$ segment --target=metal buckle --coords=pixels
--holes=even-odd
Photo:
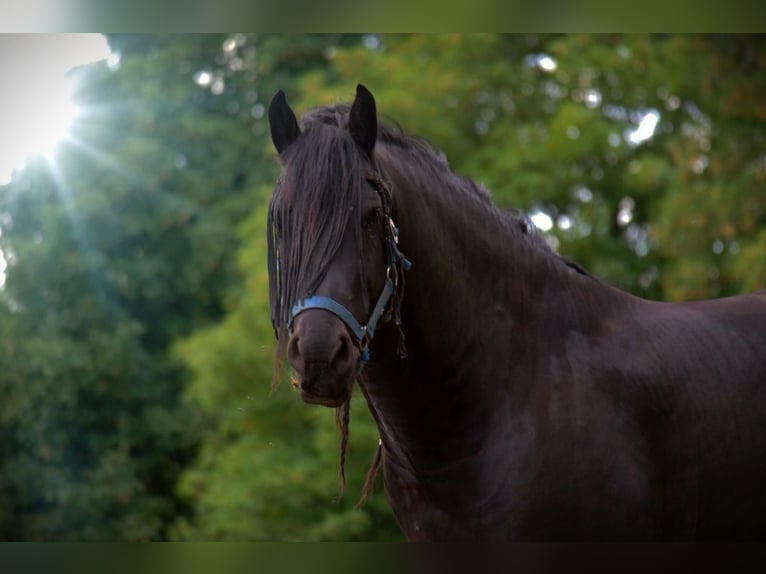
[[[395,224],[392,218],[390,217],[389,216],[388,220],[390,232],[395,244],[398,244],[398,229]]]

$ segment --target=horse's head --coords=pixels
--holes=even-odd
[[[360,84],[353,106],[328,108],[304,121],[303,133],[281,90],[274,96],[268,110],[273,143],[279,155],[282,171],[271,200],[268,219],[270,299],[273,323],[282,347],[286,346],[287,359],[297,375],[297,384],[305,401],[336,407],[348,400],[355,378],[369,355],[368,345],[377,327],[396,314],[401,274],[409,264],[396,247],[397,233],[391,218],[391,195],[374,157],[377,128],[376,106],[372,94]]]

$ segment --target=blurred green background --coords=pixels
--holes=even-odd
[[[106,36],[115,58],[82,66],[73,72],[79,116],[55,154],[30,160],[0,194],[0,539],[58,541],[109,540],[402,540],[380,489],[362,509],[353,508],[378,438],[360,396],[352,404],[347,494],[337,502],[338,435],[332,410],[304,405],[287,383],[270,393],[274,343],[268,309],[264,213],[277,171],[265,114],[271,94],[283,88],[296,111],[352,99],[357,81],[373,91],[380,113],[444,149],[454,171],[488,185],[498,205],[525,209],[559,252],[627,290],[650,299],[673,300],[726,296],[766,286],[766,37],[744,35],[241,34],[153,35],[112,34]]]

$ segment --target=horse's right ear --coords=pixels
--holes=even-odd
[[[371,158],[375,146],[377,135],[377,116],[375,100],[371,92],[363,84],[357,84],[356,97],[351,107],[349,117],[349,130],[352,136],[355,141],[367,155]]]
[[[284,150],[296,140],[300,134],[300,129],[294,113],[287,102],[283,91],[279,90],[273,97],[269,105],[268,115],[271,133],[272,141],[278,153],[282,154]]]

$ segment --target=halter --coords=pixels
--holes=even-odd
[[[398,248],[398,229],[395,225],[391,215],[391,195],[389,187],[382,177],[379,165],[376,165],[378,176],[369,180],[379,195],[382,203],[382,212],[385,218],[384,232],[386,243],[387,265],[385,282],[374,308],[363,326],[346,307],[329,297],[314,295],[296,302],[292,308],[287,331],[292,334],[292,327],[297,314],[310,309],[323,309],[336,315],[350,330],[360,350],[360,363],[366,363],[369,359],[369,344],[374,336],[379,321],[387,322],[393,318],[400,331],[401,344],[400,349],[400,356],[406,356],[403,345],[403,336],[399,311],[399,305],[404,285],[404,271],[410,269],[411,263]],[[389,302],[394,297],[394,305],[386,312]],[[401,280],[402,289],[397,292]]]

